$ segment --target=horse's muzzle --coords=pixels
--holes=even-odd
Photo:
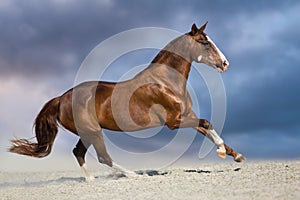
[[[221,73],[226,71],[228,69],[229,63],[226,59],[222,64],[222,65],[217,64],[216,66],[219,73],[220,72]]]

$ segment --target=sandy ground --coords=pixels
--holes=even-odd
[[[267,161],[247,162],[242,164],[223,162],[205,164],[195,167],[183,167],[160,169],[161,170],[139,171],[147,174],[132,178],[121,177],[120,174],[113,175],[113,171],[103,167],[98,171],[91,171],[96,178],[93,182],[85,182],[79,171],[53,172],[20,172],[16,173],[8,172],[0,172],[0,199],[97,199],[199,199],[278,199],[282,200],[287,199],[300,199],[300,160],[296,161]]]

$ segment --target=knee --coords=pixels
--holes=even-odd
[[[203,127],[204,128],[209,130],[213,129],[212,125],[208,120],[204,119],[200,119],[199,122],[199,126]]]

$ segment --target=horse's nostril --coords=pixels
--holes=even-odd
[[[225,67],[229,65],[228,61],[226,59],[223,63],[224,68]]]

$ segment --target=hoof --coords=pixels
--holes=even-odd
[[[222,152],[217,152],[219,157],[220,157],[224,159],[226,158],[226,153]]]
[[[226,158],[226,150],[224,146],[225,145],[221,145],[217,148],[217,152],[218,156],[224,159]]]
[[[234,157],[234,161],[239,162],[243,162],[247,160],[246,157],[245,157],[241,154],[239,153]]]
[[[133,171],[127,169],[115,163],[113,163],[113,168],[115,169],[115,173],[120,172],[124,175],[129,178],[138,177],[140,176]]]

